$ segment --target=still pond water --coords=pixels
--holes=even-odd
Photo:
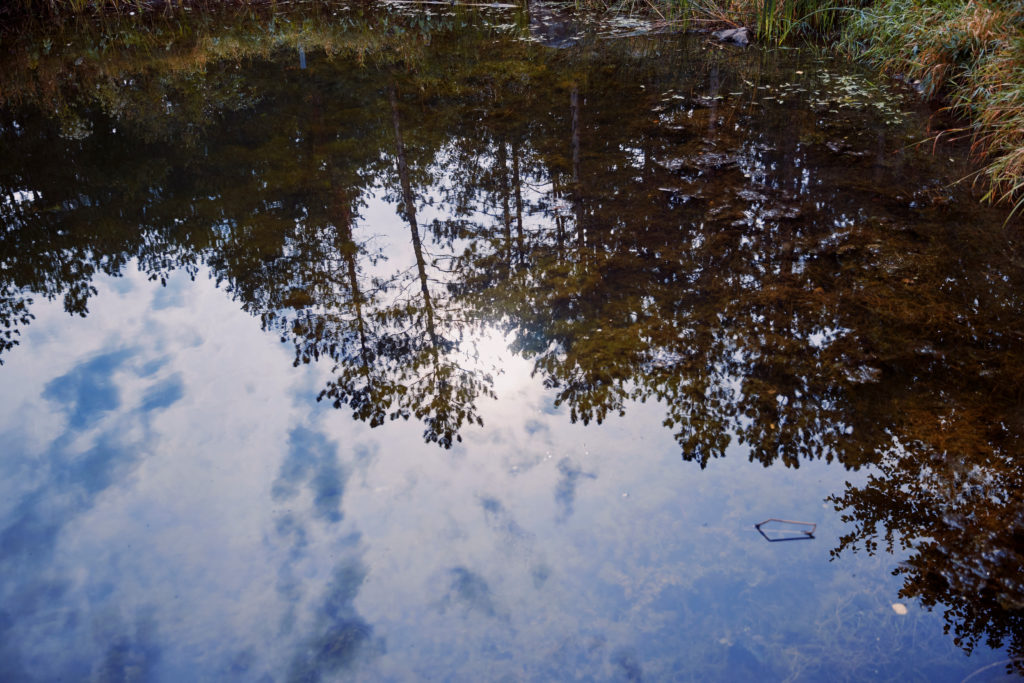
[[[735,50],[629,18],[574,18],[558,7],[395,5],[190,16],[188,22],[112,18],[5,38],[0,94],[0,681],[661,680],[993,680],[1019,673],[1024,646],[1024,457],[1024,259],[1018,227],[949,183],[970,171],[960,148],[919,146],[927,119],[909,95],[809,50]],[[773,517],[817,525],[777,524],[754,526]]]

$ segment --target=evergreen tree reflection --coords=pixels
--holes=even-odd
[[[155,281],[180,268],[195,276],[203,263],[242,307],[294,347],[296,364],[330,359],[333,375],[319,396],[374,426],[397,418],[421,420],[426,440],[450,447],[467,424],[481,422],[476,401],[492,394],[489,374],[467,364],[473,334],[488,325],[502,329],[575,422],[600,421],[649,398],[661,404],[684,459],[706,466],[736,439],[764,466],[826,459],[851,469],[873,466],[869,482],[832,498],[854,528],[835,552],[905,548],[904,594],[942,608],[961,645],[1024,648],[1024,591],[1018,578],[1024,535],[1021,458],[1023,353],[1018,322],[1024,281],[1013,243],[987,232],[975,206],[946,205],[944,193],[904,184],[903,140],[861,111],[849,115],[848,126],[875,125],[879,150],[866,157],[821,139],[813,102],[762,112],[734,91],[793,72],[793,64],[743,61],[733,55],[671,49],[657,39],[605,41],[597,51],[583,39],[573,53],[496,40],[488,28],[430,35],[438,51],[394,46],[327,59],[308,48],[306,70],[289,70],[260,50],[239,62],[213,61],[203,77],[146,71],[119,89],[107,78],[95,100],[32,99],[0,112],[0,216],[0,359],[31,320],[31,298],[62,298],[67,312],[86,315],[97,272],[117,276],[133,260]],[[380,274],[390,255],[374,249],[362,215],[371,195],[395,205],[412,250],[412,263]],[[251,87],[239,89],[236,66]],[[423,220],[427,203],[439,218]]]

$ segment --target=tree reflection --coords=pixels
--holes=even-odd
[[[478,396],[491,396],[491,376],[461,367],[453,353],[458,350],[463,322],[437,306],[431,290],[416,211],[417,198],[413,192],[397,97],[394,87],[388,87],[388,100],[394,134],[395,161],[401,194],[399,213],[409,227],[415,262],[415,278],[419,296],[398,295],[378,306],[375,315],[387,330],[385,343],[378,342],[373,353],[368,352],[362,310],[365,303],[360,295],[355,297],[359,326],[360,350],[358,363],[336,356],[335,377],[321,396],[333,401],[336,408],[346,403],[355,409],[355,415],[375,425],[383,424],[385,412],[390,419],[415,417],[425,423],[425,440],[450,448],[454,440],[461,441],[460,429],[466,422],[483,424],[474,404]],[[372,365],[376,367],[379,376],[374,382]],[[349,271],[355,272],[354,262]]]
[[[1019,437],[1001,420],[985,414],[992,406],[967,404],[943,409],[933,415],[917,415],[922,432],[894,436],[876,464],[876,470],[862,487],[848,485],[845,492],[830,499],[854,529],[843,537],[833,556],[837,558],[844,552],[910,549],[910,558],[893,571],[903,578],[902,597],[918,599],[928,609],[938,607],[943,611],[947,631],[953,630],[957,644],[970,653],[980,642],[995,649],[1007,644],[1017,672],[1024,673],[1024,591],[1020,569],[1024,564],[1024,495],[1019,484],[1024,476]]]
[[[195,278],[203,264],[240,305],[295,349],[295,364],[330,359],[333,374],[319,396],[373,426],[398,418],[422,421],[425,439],[449,448],[467,424],[481,422],[476,401],[493,394],[490,375],[470,364],[472,335],[488,325],[502,329],[575,422],[599,422],[638,401],[657,400],[685,459],[705,466],[737,439],[764,466],[825,459],[853,469],[873,466],[870,479],[832,499],[854,528],[835,553],[902,546],[911,557],[900,569],[906,595],[946,610],[947,623],[967,650],[981,642],[1022,654],[1024,597],[1019,577],[1024,517],[1020,455],[1024,358],[1019,321],[1023,277],[1016,242],[987,228],[1001,219],[907,178],[941,178],[934,161],[904,149],[906,130],[879,122],[873,105],[843,110],[823,123],[819,107],[833,107],[824,73],[786,95],[788,104],[763,111],[759,93],[804,72],[782,54],[762,61],[651,38],[579,43],[571,52],[497,39],[490,23],[450,32],[447,18],[430,25],[393,15],[386,21],[418,36],[406,49],[386,40],[363,49],[307,51],[307,69],[289,69],[264,45],[226,60],[219,52],[199,72],[148,61],[129,83],[102,77],[97,97],[76,100],[54,84],[0,111],[0,216],[0,359],[31,320],[31,297],[62,298],[67,312],[86,315],[96,273],[116,276],[133,261],[156,281],[181,268]],[[365,207],[380,199],[394,206],[411,262],[375,247]],[[381,28],[385,20],[369,12],[351,23],[356,37]]]

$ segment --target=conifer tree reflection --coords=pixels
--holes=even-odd
[[[415,417],[425,424],[424,439],[448,447],[462,438],[458,431],[466,422],[483,424],[476,408],[476,397],[492,395],[490,375],[461,367],[455,352],[459,349],[462,323],[447,310],[437,308],[427,273],[427,264],[416,214],[417,199],[413,190],[396,88],[389,86],[388,97],[395,148],[395,165],[401,194],[399,213],[409,226],[415,261],[415,278],[419,296],[398,296],[380,307],[377,316],[389,328],[387,344],[379,345],[380,360],[386,363],[391,376],[387,379],[386,390],[373,393],[373,424],[381,424],[385,410],[390,419]],[[321,395],[338,407],[353,400],[362,401],[362,397],[349,383],[352,377],[351,370],[340,364],[335,370],[340,372]]]
[[[508,272],[508,213],[502,210],[499,230],[505,240],[484,246],[484,229],[458,265],[462,302],[486,319],[501,320],[516,350],[533,359],[537,372],[576,421],[600,420],[635,399],[655,398],[663,403],[684,457],[702,463],[724,454],[732,433],[749,447],[750,458],[768,465],[823,458],[856,468],[881,461],[871,484],[834,499],[858,527],[839,548],[876,547],[876,536],[900,537],[913,555],[903,568],[906,595],[946,609],[948,623],[963,646],[1008,644],[1019,655],[1022,632],[1019,574],[1021,529],[1019,396],[1005,391],[1024,366],[1019,347],[1001,329],[1018,304],[1021,273],[982,236],[951,236],[944,231],[941,205],[914,213],[914,228],[898,227],[906,218],[896,196],[870,188],[884,218],[844,216],[844,203],[864,197],[866,191],[840,178],[829,197],[804,184],[792,160],[807,154],[771,119],[746,131],[755,141],[734,141],[710,127],[715,153],[696,147],[691,157],[673,160],[669,134],[630,131],[627,125],[591,132],[580,127],[578,92],[561,131],[571,162],[563,182],[569,188],[576,239],[562,240],[563,216],[553,189],[527,202],[551,229],[532,231],[520,250],[524,275],[496,276]],[[675,193],[651,196],[649,186],[685,185],[693,173],[731,202],[719,209],[700,197],[677,200]],[[577,166],[585,139],[605,139],[611,149],[642,150],[642,158],[602,155],[602,168],[583,174]],[[545,159],[544,147],[532,147],[533,188],[559,186],[558,161]],[[494,136],[499,178],[478,202],[506,207],[500,134]],[[921,430],[921,416],[949,410],[941,430]],[[949,447],[952,435],[976,453],[968,458]],[[611,107],[592,91],[596,109]]]
[[[242,306],[294,347],[296,364],[330,358],[332,377],[320,397],[374,426],[399,417],[422,420],[425,440],[450,447],[466,424],[480,422],[476,401],[492,394],[487,373],[463,365],[470,334],[489,323],[501,328],[574,421],[600,421],[648,398],[660,404],[684,458],[704,466],[739,438],[755,463],[792,466],[820,457],[849,468],[878,464],[874,477],[833,500],[855,526],[838,551],[902,544],[912,557],[901,571],[907,595],[942,608],[965,648],[985,640],[1021,648],[1020,548],[1022,535],[1021,407],[1020,268],[986,235],[959,235],[977,218],[940,205],[911,210],[899,186],[898,149],[872,156],[870,186],[815,138],[818,121],[810,106],[753,113],[727,96],[744,76],[727,58],[696,49],[685,57],[693,82],[680,83],[678,63],[634,57],[647,42],[609,41],[600,52],[542,52],[524,43],[501,47],[485,32],[460,34],[458,47],[480,59],[462,60],[425,54],[414,64],[380,65],[386,85],[353,58],[326,67],[310,49],[305,72],[284,71],[270,58],[244,65],[262,95],[258,103],[231,89],[233,65],[213,64],[205,87],[170,89],[181,112],[216,111],[183,145],[167,145],[189,125],[141,107],[126,121],[103,109],[78,111],[92,134],[69,139],[64,121],[20,116],[20,133],[4,115],[0,182],[5,233],[0,246],[0,355],[30,320],[29,297],[63,298],[70,313],[86,313],[96,273],[118,274],[133,259],[154,279],[203,263]],[[369,274],[387,256],[371,248],[362,213],[371,192],[396,205],[412,260],[386,275]],[[60,149],[75,165],[51,158],[32,168],[17,160],[40,157],[39,149]],[[155,76],[134,86],[144,99],[162,84]],[[446,209],[425,221],[422,206],[435,200]],[[28,190],[45,197],[45,206],[33,206]],[[913,200],[928,207],[929,194],[922,190]]]

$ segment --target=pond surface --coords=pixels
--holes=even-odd
[[[732,49],[629,18],[576,18],[558,7],[394,5],[190,16],[188,22],[124,17],[4,38],[0,114],[0,679],[5,681],[656,680],[990,680],[1020,673],[1024,644],[1024,458],[1024,263],[1019,228],[949,183],[971,171],[960,147],[920,145],[927,121],[910,97],[813,51]]]

